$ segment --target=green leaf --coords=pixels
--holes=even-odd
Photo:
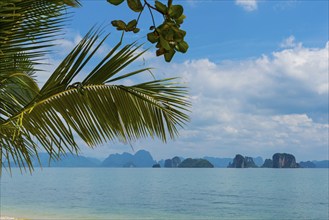
[[[79,2],[75,0],[64,0],[63,2],[69,6],[73,7],[77,7],[81,6]]]
[[[124,0],[106,0],[111,4],[116,5],[120,5]]]
[[[166,5],[165,5],[158,1],[155,1],[155,6],[158,11],[163,14],[166,14],[167,13],[167,9]]]
[[[178,30],[176,33],[175,31],[174,38],[176,42],[180,42],[183,41],[186,34],[186,32],[182,30]]]
[[[166,53],[166,50],[163,48],[161,48],[157,50],[156,53],[157,56],[160,56]]]
[[[120,20],[115,20],[110,23],[115,27],[117,27],[117,30],[125,30],[126,28],[126,23],[124,21]]]
[[[157,32],[152,32],[147,34],[147,38],[149,42],[153,43],[157,42],[159,37],[156,33]]]
[[[173,41],[174,35],[174,31],[171,29],[169,29],[165,34],[165,39],[168,41]]]
[[[161,36],[160,37],[160,43],[163,48],[167,50],[170,50],[171,48],[169,43],[166,39]]]
[[[183,23],[183,22],[186,17],[183,13],[179,18],[175,19],[176,23],[179,25]]]
[[[137,24],[137,20],[135,19],[131,21],[127,24],[126,29],[129,31],[133,30],[136,26]]]
[[[183,12],[183,7],[180,5],[173,5],[169,10],[169,14],[172,18],[177,19],[182,16]]]
[[[172,59],[175,53],[175,50],[172,49],[170,50],[164,54],[165,60],[166,62],[170,62]]]
[[[137,33],[141,30],[138,28],[134,28],[133,31],[133,33]]]
[[[143,5],[142,5],[140,0],[127,0],[127,3],[130,9],[136,12],[141,12],[143,8]]]
[[[179,42],[176,47],[176,48],[179,52],[186,53],[189,47],[187,43],[184,41],[180,42]]]

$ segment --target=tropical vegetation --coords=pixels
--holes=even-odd
[[[80,150],[77,140],[83,140],[89,147],[94,147],[108,141],[118,141],[129,143],[139,138],[152,137],[157,137],[164,141],[177,136],[179,127],[184,125],[189,119],[187,114],[190,106],[186,87],[178,83],[176,79],[156,79],[128,86],[121,84],[122,80],[151,70],[147,68],[127,71],[127,67],[141,57],[145,51],[141,50],[141,46],[134,43],[123,45],[122,39],[109,51],[106,56],[95,65],[91,61],[96,53],[110,35],[103,35],[104,29],[93,27],[68,55],[64,58],[40,89],[37,82],[39,69],[44,59],[60,36],[68,18],[67,8],[81,6],[77,0],[7,0],[0,2],[0,147],[1,158],[0,171],[4,167],[18,166],[33,171],[32,158],[38,158],[39,151],[45,151],[55,160],[69,152],[78,154]],[[87,74],[83,73],[87,65],[90,70]]]
[[[136,33],[140,30],[138,27],[139,19],[144,10],[148,9],[152,18],[152,23],[149,28],[150,32],[147,34],[147,38],[150,43],[156,44],[156,56],[164,56],[166,62],[170,62],[176,52],[185,53],[189,47],[185,39],[186,32],[181,29],[181,25],[186,17],[183,13],[185,11],[181,5],[174,5],[172,0],[168,0],[166,5],[158,1],[154,1],[154,5],[151,5],[148,1],[144,0],[142,4],[141,0],[126,0],[128,7],[134,12],[138,14],[137,19],[134,19],[128,22],[125,22],[121,20],[113,20],[111,24],[119,30],[127,32],[132,32]],[[156,25],[153,12],[160,14],[162,18],[163,16],[163,21],[160,25]],[[114,5],[119,5],[125,1],[125,0],[108,0],[108,2]]]

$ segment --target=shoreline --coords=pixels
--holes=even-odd
[[[14,217],[4,216],[0,216],[0,220],[24,220],[22,219],[16,218]]]
[[[29,220],[26,218],[16,217],[5,215],[1,215],[0,218],[0,220]]]

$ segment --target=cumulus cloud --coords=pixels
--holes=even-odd
[[[176,66],[174,72],[181,72],[184,78],[191,83],[191,88],[198,91],[196,95],[200,92],[208,97],[220,97],[222,98],[231,97],[231,103],[237,98],[245,100],[252,99],[263,100],[280,97],[283,100],[293,98],[298,98],[306,99],[310,96],[325,95],[328,93],[328,42],[324,48],[310,48],[298,47],[275,52],[269,56],[265,55],[253,60],[237,61],[225,61],[217,64],[205,59],[187,61],[181,65]]]
[[[172,64],[171,69],[166,66],[166,72],[171,72],[175,75],[180,74],[185,82],[189,83],[193,106],[192,120],[187,130],[183,132],[179,141],[176,145],[176,155],[181,147],[191,154],[196,153],[203,157],[202,151],[206,152],[211,155],[232,156],[236,153],[243,153],[247,155],[260,155],[269,157],[276,152],[287,152],[294,153],[298,159],[325,159],[323,155],[328,155],[328,90],[329,86],[328,79],[328,58],[329,42],[323,48],[307,48],[297,43],[285,49],[253,59],[236,61],[224,61],[216,64],[208,59],[190,60],[183,63]],[[324,116],[320,121],[316,116],[318,115]]]
[[[236,5],[240,6],[245,10],[250,12],[251,11],[257,10],[257,0],[236,0],[235,3]]]

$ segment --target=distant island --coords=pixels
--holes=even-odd
[[[181,162],[178,166],[180,168],[214,168],[214,164],[213,166],[208,160],[204,159],[196,159],[188,158]]]
[[[170,158],[157,161],[153,159],[151,153],[145,150],[139,150],[134,154],[126,153],[109,155],[106,159],[102,161],[95,158],[68,154],[63,156],[59,161],[50,160],[48,153],[39,153],[39,161],[36,157],[32,161],[33,167],[92,167],[133,168],[210,168],[214,167],[215,168],[329,168],[329,160],[317,161],[302,161],[297,163],[294,155],[286,153],[277,153],[273,155],[271,159],[264,159],[261,157],[255,157],[245,156],[238,154],[233,158],[223,158],[206,156],[202,158],[185,158],[177,156]],[[7,166],[9,165],[3,162],[3,166]],[[12,167],[15,164],[11,163]]]
[[[283,153],[277,153],[273,155],[272,160],[272,167],[267,167],[270,168],[300,168],[300,166],[296,161],[295,157],[291,154]],[[265,165],[262,166],[265,167]]]
[[[275,153],[272,157],[272,159],[266,159],[261,167],[262,168],[316,168],[316,164],[310,161],[297,163],[294,155],[286,153]],[[260,166],[257,166],[254,162],[252,157],[245,157],[239,154],[237,154],[234,159],[232,163],[230,162],[228,166],[228,168],[257,168]]]
[[[233,160],[232,164],[231,161],[227,167],[230,168],[253,168],[257,167],[257,166],[254,162],[252,157],[245,157],[241,156],[243,155],[237,154]]]
[[[115,154],[111,155],[102,162],[101,166],[104,167],[146,167],[161,168],[161,164],[154,160],[149,152],[144,150],[140,150],[134,155],[127,153],[119,154]],[[189,158],[184,160],[183,158],[177,156],[170,159],[162,160],[161,162],[164,168],[212,168],[214,167],[210,162],[205,159],[195,159]]]
[[[139,150],[133,155],[129,153],[117,154],[112,154],[108,157],[101,163],[101,167],[152,167],[156,162],[148,151],[144,150]]]

